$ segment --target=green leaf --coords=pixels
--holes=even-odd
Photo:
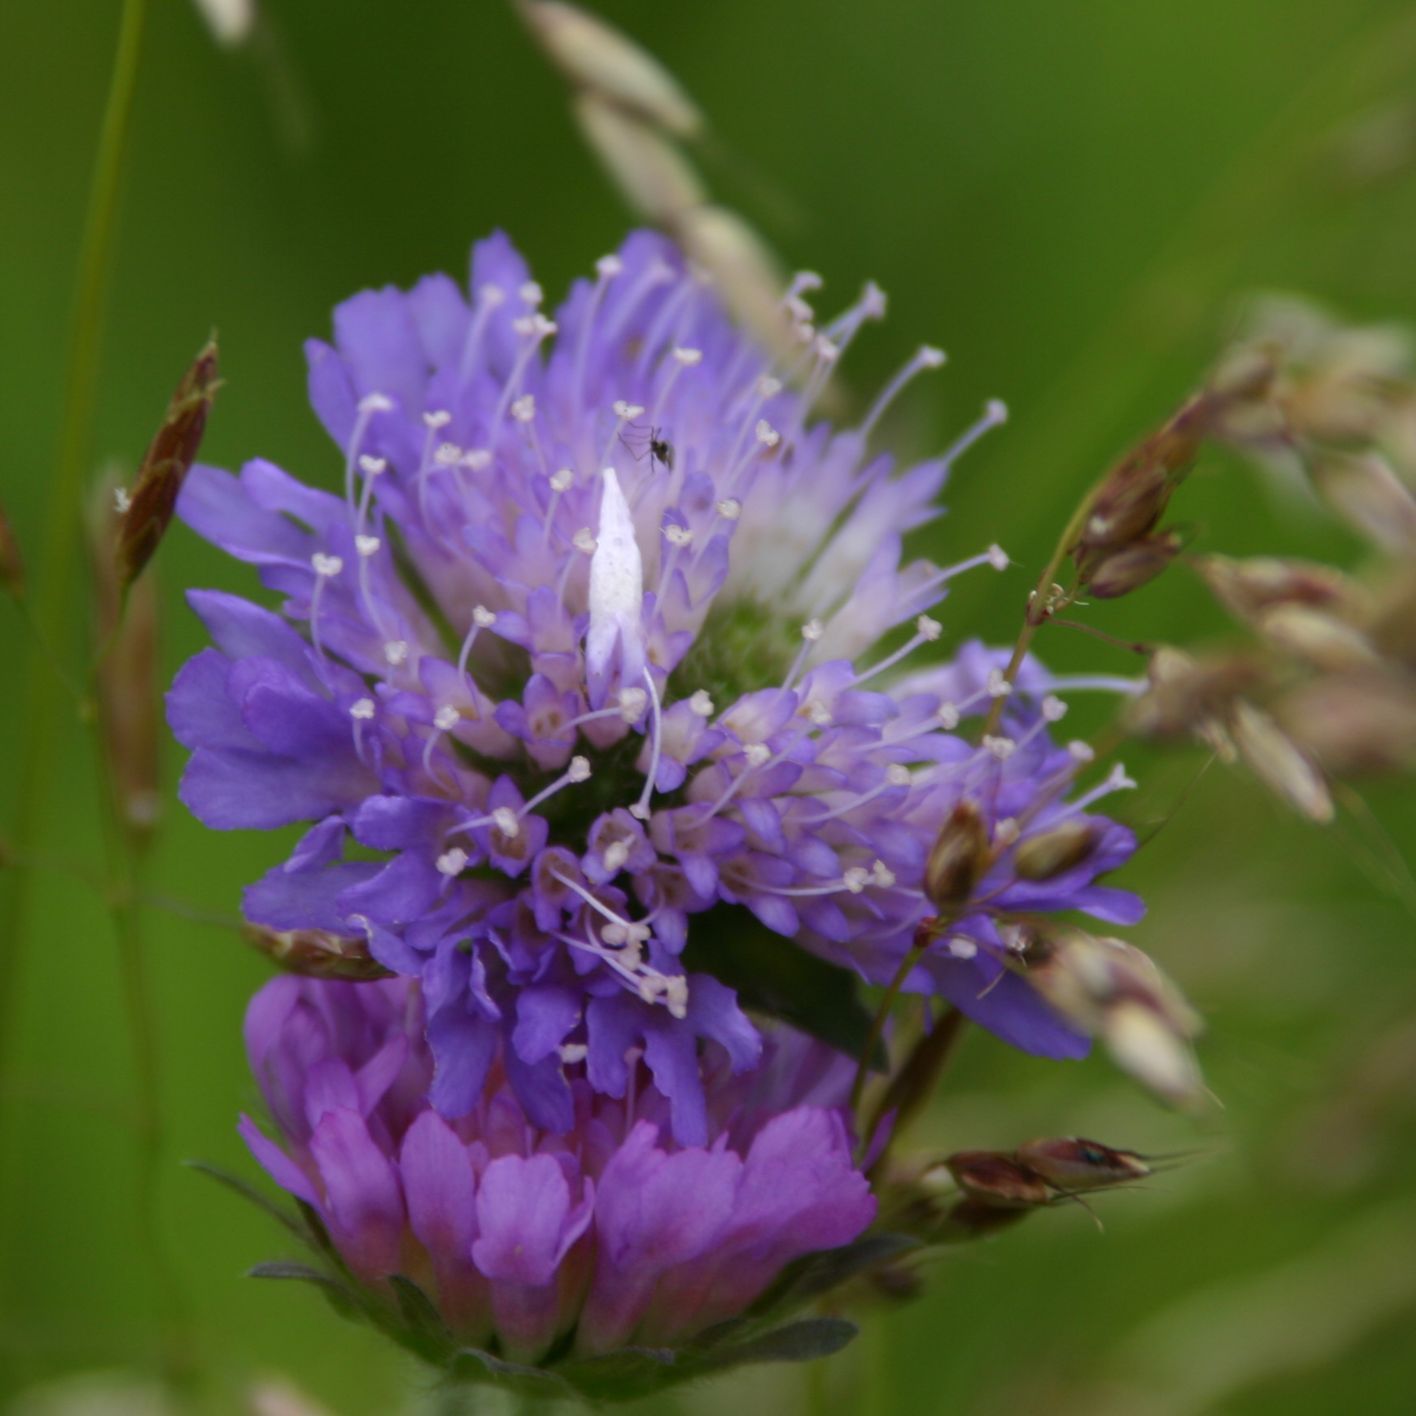
[[[215,1181],[253,1204],[274,1219],[304,1244],[318,1248],[310,1233],[297,1217],[273,1201],[246,1181],[216,1166],[200,1160],[189,1159],[182,1162],[185,1166]]]
[[[805,1256],[788,1267],[753,1306],[752,1313],[761,1316],[794,1308],[844,1283],[869,1269],[921,1247],[920,1241],[908,1235],[885,1233],[866,1236],[849,1245]]]
[[[744,1007],[776,1017],[853,1057],[859,1057],[867,1044],[872,1018],[857,994],[855,976],[821,959],[764,926],[745,907],[721,906],[692,920],[684,961],[690,971],[703,970],[735,990]],[[883,1045],[877,1047],[872,1063],[883,1071],[886,1061]]]
[[[858,1333],[856,1325],[844,1319],[833,1317],[813,1317],[792,1322],[745,1343],[714,1352],[703,1365],[704,1369],[718,1371],[755,1363],[778,1361],[806,1361],[835,1354],[844,1348]]]
[[[401,1317],[428,1360],[440,1361],[453,1346],[453,1340],[435,1306],[423,1289],[413,1280],[402,1274],[391,1274],[387,1280],[393,1290]]]

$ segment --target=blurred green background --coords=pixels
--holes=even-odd
[[[1108,457],[1165,415],[1201,373],[1247,290],[1296,288],[1359,318],[1416,321],[1416,9],[1390,0],[1017,0],[991,5],[862,0],[604,0],[598,7],[661,55],[710,113],[726,158],[710,167],[718,191],[761,225],[789,263],[821,270],[841,304],[870,276],[891,294],[890,320],[851,351],[849,387],[869,393],[922,340],[945,345],[952,363],[905,399],[895,434],[906,450],[933,450],[994,394],[1008,399],[1014,420],[965,460],[927,549],[962,556],[997,538],[1023,566],[1009,580],[967,579],[945,608],[946,634],[1012,639],[1024,594],[1072,505]],[[1197,1150],[1194,1160],[1142,1190],[1103,1201],[1104,1235],[1078,1210],[1058,1210],[938,1263],[923,1301],[871,1319],[859,1344],[816,1374],[766,1372],[657,1404],[662,1411],[773,1410],[1303,1413],[1416,1410],[1416,987],[1410,914],[1372,881],[1367,827],[1306,828],[1247,783],[1212,769],[1126,876],[1154,907],[1134,936],[1173,972],[1209,1018],[1202,1056],[1219,1105],[1197,1123],[1162,1114],[1100,1063],[1044,1065],[973,1035],[919,1141],[952,1150],[1076,1132],[1147,1151]],[[273,38],[249,51],[219,51],[186,0],[161,0],[145,47],[103,358],[97,449],[134,464],[180,371],[215,325],[226,377],[203,455],[225,466],[259,453],[310,479],[333,480],[338,461],[305,405],[301,344],[354,289],[463,266],[471,239],[504,226],[552,292],[618,242],[628,217],[572,130],[561,85],[493,0],[263,0]],[[133,1086],[111,927],[89,878],[100,860],[87,735],[66,717],[41,840],[20,853],[38,898],[28,939],[0,941],[20,999],[0,1103],[0,1402],[45,1412],[23,1389],[80,1372],[152,1370],[171,1332],[189,1361],[199,1410],[242,1411],[251,1380],[282,1372],[334,1412],[394,1411],[413,1377],[400,1356],[333,1317],[310,1291],[243,1280],[244,1267],[283,1252],[275,1227],[178,1163],[197,1155],[252,1177],[233,1118],[253,1101],[238,1038],[244,1002],[267,971],[227,930],[160,906],[146,912],[163,1074],[162,1234],[183,1290],[179,1324],[166,1323],[137,1232]],[[0,494],[26,546],[37,547],[59,419],[64,343],[81,216],[119,10],[106,0],[0,0]],[[1213,459],[1178,502],[1211,549],[1357,557],[1357,543],[1273,498],[1249,470]],[[168,813],[151,871],[153,892],[220,916],[278,852],[269,838],[205,833],[170,797],[180,761],[167,751]],[[166,673],[200,645],[183,586],[254,587],[254,579],[182,530],[161,549]],[[1186,641],[1221,629],[1193,578],[1179,571],[1093,619],[1119,635]],[[24,637],[9,605],[1,607],[0,792],[14,796]],[[1147,787],[1132,819],[1154,821],[1189,789],[1199,757],[1127,756]],[[1054,663],[1132,671],[1119,653],[1056,629],[1041,644]],[[1367,794],[1382,831],[1400,846],[1416,825],[1410,795],[1390,787]]]

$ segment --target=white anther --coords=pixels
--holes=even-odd
[[[917,352],[916,358],[921,368],[928,369],[938,368],[946,364],[947,356],[944,350],[934,346],[922,345]]]
[[[856,894],[861,893],[871,881],[871,871],[863,867],[856,866],[847,869],[844,873],[842,879],[842,886],[851,893]]]
[[[588,1053],[588,1046],[583,1043],[565,1043],[560,1045],[558,1051],[560,1059],[563,1065],[573,1065],[584,1061]]]
[[[536,407],[534,395],[526,394],[515,399],[510,406],[512,417],[517,421],[523,423],[529,423],[535,419]]]
[[[803,640],[809,643],[814,643],[820,640],[824,634],[824,626],[821,620],[813,618],[802,625],[800,633]]]
[[[629,939],[629,932],[625,924],[615,923],[609,923],[600,928],[600,938],[606,944],[614,948],[620,948],[627,944]]]
[[[556,333],[557,325],[539,313],[518,317],[512,322],[514,331],[520,336],[539,339]]]
[[[377,536],[362,534],[355,537],[355,546],[358,553],[361,557],[367,558],[376,554],[381,547],[381,540]]]
[[[819,727],[830,725],[832,721],[832,714],[830,710],[825,704],[818,701],[813,701],[808,705],[807,716],[812,723]]]
[[[635,686],[620,689],[618,696],[618,704],[621,716],[626,723],[632,724],[643,714],[648,701],[648,696],[645,689]]]
[[[947,947],[949,952],[953,957],[963,960],[973,959],[978,953],[978,946],[975,941],[966,937],[957,937],[949,940]]]
[[[607,254],[596,261],[595,266],[597,273],[605,279],[610,279],[622,272],[623,266],[621,258],[614,254]]]
[[[120,486],[114,488],[113,494],[115,510],[119,515],[125,515],[131,509],[132,499],[130,492],[125,488]]]
[[[392,640],[386,642],[383,647],[384,657],[391,666],[398,666],[405,662],[409,653],[409,644],[403,640]]]
[[[701,362],[703,355],[700,349],[685,347],[676,347],[672,352],[672,357],[680,366],[688,368],[697,366]]]
[[[935,712],[935,718],[943,729],[951,731],[958,726],[960,719],[960,712],[957,706],[950,702],[944,702],[939,705]]]
[[[899,763],[892,763],[886,769],[886,779],[889,784],[896,787],[909,785],[912,779],[910,770],[906,765]]]
[[[707,690],[699,688],[689,698],[690,711],[695,715],[705,719],[711,717],[715,710],[715,705]]]
[[[1009,557],[1000,545],[994,543],[987,548],[986,554],[989,564],[997,571],[1002,572],[1009,568],[1011,562]]]
[[[630,843],[620,840],[612,843],[604,850],[603,857],[605,868],[612,873],[617,873],[622,868],[629,858],[631,850]]]
[[[556,471],[549,479],[550,485],[553,491],[560,493],[567,491],[574,484],[574,473],[572,469],[563,468]]]
[[[985,416],[992,423],[996,425],[1006,423],[1009,415],[1007,405],[1003,400],[994,398],[987,401],[985,405]]]
[[[461,713],[455,706],[449,705],[440,706],[434,716],[434,725],[441,731],[446,732],[456,727],[461,720]]]
[[[375,715],[376,705],[373,699],[368,697],[362,697],[354,702],[350,707],[349,711],[352,718],[363,721],[372,719]]]
[[[727,498],[717,501],[716,506],[717,513],[726,520],[735,521],[740,517],[742,509],[741,503],[735,498]]]
[[[755,435],[757,440],[763,447],[770,448],[774,447],[780,442],[780,433],[772,427],[766,419],[759,419],[755,427]]]
[[[687,979],[681,976],[673,976],[666,980],[664,991],[666,1005],[671,1017],[680,1020],[686,1017],[689,991]]]
[[[693,534],[691,530],[674,524],[670,524],[664,528],[663,534],[672,546],[680,548],[690,545],[693,539]]]
[[[940,622],[927,615],[920,615],[916,621],[916,628],[922,639],[926,642],[934,642],[938,640],[942,632],[942,626]]]
[[[1005,845],[1010,845],[1018,839],[1020,832],[1020,826],[1016,819],[1011,817],[999,819],[994,827],[994,838],[996,842]]]
[[[330,579],[339,575],[343,568],[343,562],[340,556],[320,552],[316,552],[311,557],[311,564],[315,574],[324,579]]]
[[[359,457],[358,466],[367,476],[372,477],[380,475],[386,471],[388,462],[385,458],[366,454]]]
[[[537,308],[544,300],[544,293],[540,284],[532,280],[528,280],[519,287],[518,294],[523,303]]]
[[[572,541],[576,549],[587,555],[592,555],[597,547],[597,542],[590,528],[584,527],[575,532]]]
[[[360,399],[357,406],[360,413],[369,414],[392,411],[394,404],[393,400],[386,395],[374,391]]]
[[[422,416],[424,424],[428,429],[436,431],[445,427],[451,422],[452,414],[446,410],[433,410],[425,412]]]
[[[492,464],[492,453],[484,449],[474,449],[464,452],[457,460],[457,465],[473,471],[483,471]]]
[[[463,449],[454,443],[448,442],[442,442],[434,451],[432,460],[437,467],[448,467],[457,466],[463,455]]]
[[[749,743],[744,750],[744,754],[750,766],[754,768],[762,766],[771,757],[771,751],[766,743]]]
[[[496,308],[503,304],[507,298],[505,289],[496,284],[488,282],[479,287],[477,294],[478,303],[490,309]]]
[[[814,344],[814,349],[817,356],[823,363],[833,363],[840,357],[840,348],[825,335],[817,335]]]
[[[1067,744],[1067,751],[1074,761],[1084,765],[1095,759],[1095,752],[1091,745],[1081,740],[1073,740]]]
[[[1068,705],[1055,695],[1047,695],[1041,703],[1042,716],[1049,723],[1060,721],[1066,714],[1068,710]]]
[[[520,824],[516,813],[511,807],[498,807],[491,814],[491,820],[494,827],[501,835],[507,838],[514,838],[518,836],[520,831]]]
[[[781,392],[783,385],[781,380],[769,375],[763,375],[757,380],[756,391],[759,397],[765,400],[773,397]]]
[[[473,608],[472,617],[473,624],[480,628],[489,628],[495,625],[497,621],[497,614],[483,605],[479,604]]]
[[[896,884],[897,876],[883,861],[876,859],[872,866],[872,875],[873,883],[883,888],[891,888]]]
[[[986,691],[991,698],[997,699],[1009,697],[1013,690],[1013,686],[1002,670],[996,668],[989,671],[986,683]]]
[[[645,412],[645,408],[640,405],[632,404],[624,400],[616,400],[611,407],[618,418],[626,421],[630,421],[639,417]]]
[[[460,874],[466,866],[469,858],[467,852],[458,847],[453,847],[437,857],[436,864],[437,870],[442,874],[449,877],[454,877]]]
[[[984,750],[1000,762],[1006,761],[1012,754],[1016,747],[1016,743],[1011,739],[999,736],[984,735],[981,744]]]
[[[580,755],[571,757],[565,776],[570,783],[579,783],[588,779],[591,774],[591,766],[587,757]]]

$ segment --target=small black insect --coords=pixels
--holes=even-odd
[[[655,425],[646,431],[641,425],[629,424],[626,431],[635,435],[634,443],[622,432],[619,439],[639,462],[648,455],[652,462],[661,463],[667,471],[674,468],[674,449],[671,443],[661,436],[661,429]]]

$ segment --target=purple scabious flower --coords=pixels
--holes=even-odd
[[[456,1344],[487,1349],[518,1362],[539,1362],[550,1352],[588,1358],[636,1343],[669,1348],[744,1312],[793,1259],[850,1244],[873,1221],[876,1201],[853,1159],[843,1108],[853,1070],[849,1059],[783,1029],[769,1035],[758,1067],[734,1075],[728,1054],[713,1047],[705,1058],[707,1145],[682,1146],[672,1138],[669,1100],[638,1059],[625,1063],[620,1099],[590,1087],[581,1063],[571,1064],[573,1123],[564,1134],[547,1134],[530,1119],[495,1059],[469,1112],[448,1122],[428,1102],[433,1063],[425,1040],[419,989],[404,979],[359,984],[286,977],[268,982],[252,1001],[244,1024],[248,1055],[280,1140],[276,1143],[244,1116],[240,1127],[255,1156],[276,1182],[317,1212],[342,1263],[362,1291],[393,1304],[392,1276],[409,1279],[435,1300],[438,1317]]]
[[[922,348],[853,428],[838,431],[811,415],[834,367],[861,327],[885,308],[873,285],[839,319],[817,325],[800,277],[783,303],[802,349],[796,368],[781,368],[724,317],[710,286],[659,236],[636,234],[549,318],[523,260],[500,235],[474,247],[469,292],[445,276],[360,294],[336,309],[333,344],[309,343],[310,399],[344,458],[340,491],[315,490],[261,459],[239,473],[194,468],[179,509],[189,526],[258,570],[281,612],[210,590],[190,596],[215,644],[184,666],[168,697],[173,732],[192,752],[181,796],[209,826],[261,829],[311,823],[288,860],[246,891],[247,917],[276,930],[315,928],[362,941],[388,970],[421,980],[434,1059],[433,1105],[451,1119],[479,1107],[494,1057],[535,1126],[568,1133],[577,1105],[564,1058],[584,1052],[589,1086],[609,1098],[624,1095],[626,1047],[640,1047],[682,1145],[704,1145],[710,1122],[696,1057],[711,1042],[740,1070],[757,1064],[761,1040],[731,991],[694,962],[705,929],[754,925],[882,984],[897,970],[930,906],[921,886],[932,843],[960,800],[976,803],[996,851],[976,898],[913,971],[906,989],[943,995],[1019,1047],[1074,1056],[1086,1042],[1004,967],[1006,911],[1084,910],[1110,921],[1134,921],[1140,902],[1094,881],[1130,855],[1131,833],[1098,816],[1095,849],[1055,879],[1018,880],[1010,846],[1084,808],[1116,780],[1068,801],[1082,758],[1051,740],[1063,686],[1030,662],[1011,686],[996,655],[968,645],[948,668],[918,666],[942,628],[928,613],[963,571],[1008,563],[998,546],[944,567],[904,556],[903,537],[929,520],[953,460],[1004,413],[996,404],[945,453],[900,472],[871,444],[881,413],[912,377],[943,358]],[[958,730],[1007,695],[998,729],[978,743]]]

